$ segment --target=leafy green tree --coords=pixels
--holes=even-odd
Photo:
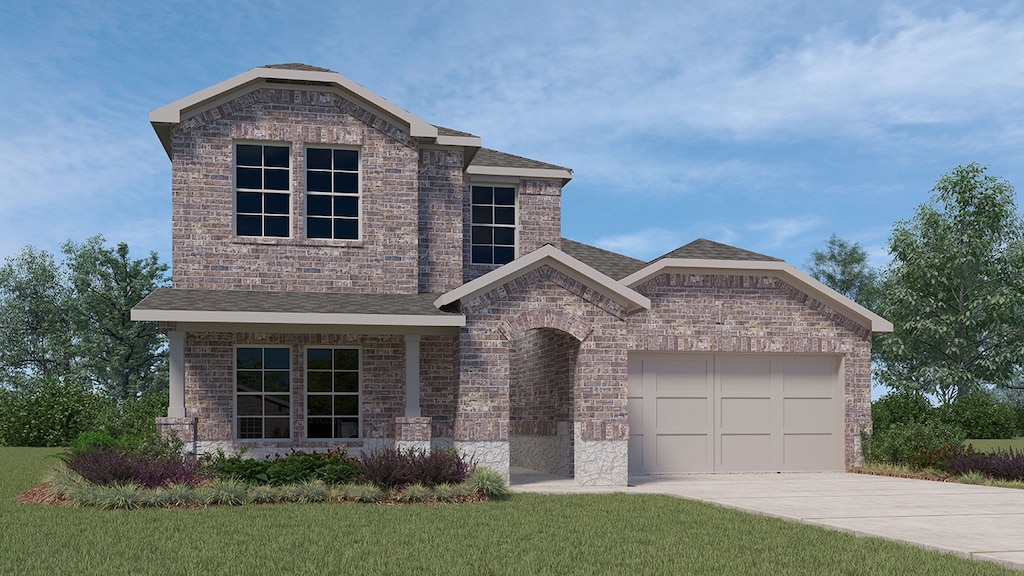
[[[911,220],[896,222],[889,244],[892,260],[884,275],[879,312],[894,323],[894,333],[881,336],[876,357],[880,364],[879,379],[893,389],[908,388],[933,394],[945,405],[983,385],[1009,386],[1024,357],[1024,239],[1010,183],[985,174],[985,168],[973,163],[955,169],[938,180],[930,202],[919,207]]]
[[[133,322],[130,317],[130,309],[156,288],[166,285],[168,267],[160,262],[156,254],[151,252],[147,258],[135,260],[130,257],[128,244],[120,243],[113,249],[105,247],[102,236],[94,236],[82,243],[66,242],[63,247],[73,303],[70,309],[72,327],[77,339],[76,350],[84,374],[110,397],[120,403],[136,399],[160,383],[156,376],[165,370],[166,354],[163,339],[154,322]]]
[[[847,242],[833,233],[822,250],[813,250],[805,265],[811,276],[852,300],[870,309],[877,303],[878,283],[878,272],[868,264],[868,253],[858,244]]]
[[[51,254],[27,246],[14,256],[7,259],[0,269],[0,383],[16,389],[34,378],[60,381],[74,373],[75,365],[74,339],[72,333],[69,311],[71,296],[65,271],[58,266]]]

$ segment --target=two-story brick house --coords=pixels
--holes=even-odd
[[[133,319],[157,321],[169,339],[171,406],[160,426],[179,430],[201,450],[247,446],[253,453],[343,447],[356,454],[384,446],[454,446],[503,473],[518,466],[573,476],[582,484],[625,484],[628,472],[841,469],[855,462],[860,429],[870,426],[870,342],[872,332],[891,330],[889,323],[777,259],[700,239],[649,263],[560,238],[560,195],[573,174],[565,168],[484,148],[479,137],[427,123],[335,72],[303,65],[259,67],[154,111],[150,119],[172,163],[172,288],[157,290],[133,309]]]

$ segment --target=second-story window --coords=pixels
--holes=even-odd
[[[240,236],[288,237],[290,229],[290,193],[289,146],[249,144],[235,144],[236,234]]]
[[[504,264],[510,262],[515,258],[516,196],[515,188],[494,186],[471,186],[471,260],[473,264]]]
[[[306,234],[307,238],[359,239],[359,151],[350,149],[308,148],[306,160],[306,199],[307,205]]]

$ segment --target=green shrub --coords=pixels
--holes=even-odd
[[[255,459],[245,457],[243,452],[229,457],[222,452],[205,458],[204,465],[208,471],[222,477],[231,477],[250,484],[264,484],[283,485],[316,480],[320,480],[328,484],[339,484],[351,481],[357,473],[356,461],[343,450],[331,450],[326,452],[304,452],[296,451],[266,459]]]
[[[472,488],[474,492],[481,494],[493,499],[502,499],[508,496],[508,488],[504,478],[497,472],[491,469],[477,466],[469,476],[466,482]]]
[[[957,427],[941,422],[930,422],[893,423],[881,433],[874,433],[868,437],[864,449],[866,461],[873,463],[900,464],[920,468],[942,466],[943,459],[955,454],[960,450],[966,437],[963,431]]]
[[[991,391],[983,388],[979,388],[965,395],[960,396],[951,403],[937,408],[937,415],[941,420],[964,430],[968,438],[977,439],[1002,439],[1014,437],[1018,431],[1017,416],[1012,406]]]
[[[114,403],[110,400],[95,392],[89,384],[77,382],[65,383],[52,380],[43,380],[26,384],[17,390],[0,389],[0,445],[15,446],[66,446],[83,431],[103,428]]]
[[[922,423],[931,419],[933,408],[928,399],[920,392],[909,390],[894,390],[873,402],[871,410],[874,434],[884,434],[887,429],[894,424]]]

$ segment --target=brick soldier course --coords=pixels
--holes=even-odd
[[[637,352],[826,355],[840,359],[844,466],[857,462],[859,430],[870,427],[870,344],[872,332],[891,330],[890,324],[776,259],[701,239],[648,263],[561,238],[561,193],[573,174],[566,168],[484,148],[478,136],[426,123],[337,73],[301,64],[257,68],[154,111],[150,119],[172,162],[172,288],[157,291],[133,309],[135,320],[157,321],[170,340],[171,408],[159,426],[180,431],[198,450],[247,448],[254,454],[342,447],[355,454],[384,447],[456,447],[504,474],[516,465],[573,477],[581,484],[624,485],[629,471],[631,414],[628,402],[630,355]],[[358,239],[307,238],[306,154],[309,147],[358,150]],[[237,234],[236,146],[248,144],[288,147],[288,181],[287,200],[287,237]],[[496,264],[474,262],[474,246],[489,243],[490,217],[471,201],[474,185],[515,190],[514,260]],[[243,385],[239,351],[287,349],[287,368],[256,368],[266,387]],[[307,365],[310,350],[357,350],[358,367]],[[322,383],[325,371],[358,373],[357,390],[310,384],[311,371]],[[334,437],[324,437],[320,421],[322,406],[333,406]]]

